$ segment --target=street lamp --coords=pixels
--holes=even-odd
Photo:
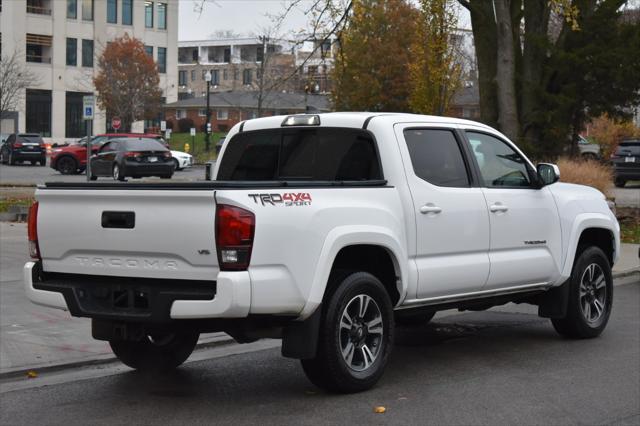
[[[205,74],[205,79],[207,88],[206,99],[206,116],[205,133],[206,131],[205,140],[205,146],[206,152],[210,152],[210,88],[212,77],[211,72],[208,70]]]

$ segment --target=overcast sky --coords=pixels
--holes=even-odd
[[[285,2],[280,0],[206,0],[201,14],[196,6],[201,4],[201,0],[180,0],[179,7],[179,40],[200,40],[208,38],[217,31],[223,31],[230,30],[241,35],[258,34],[260,30],[272,26],[268,14],[275,15],[284,12]],[[284,25],[283,31],[297,30],[305,28],[307,20],[302,9],[292,11]],[[305,0],[302,5],[309,4],[310,0]]]

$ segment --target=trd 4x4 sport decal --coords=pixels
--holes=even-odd
[[[306,206],[311,205],[312,199],[311,195],[308,193],[286,193],[282,194],[274,193],[269,194],[248,194],[249,197],[253,199],[256,204],[261,203],[263,206],[268,204],[274,206],[278,205],[289,206]]]

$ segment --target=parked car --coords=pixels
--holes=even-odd
[[[174,170],[182,170],[186,168],[192,167],[193,163],[193,156],[190,154],[184,152],[171,150],[172,160],[174,164]]]
[[[632,180],[640,180],[640,139],[631,139],[627,140],[623,140],[617,147],[615,152],[611,155],[611,159],[614,169],[614,184],[618,187],[624,187],[627,181]]]
[[[353,392],[369,389],[380,379],[392,351],[395,321],[426,323],[437,310],[481,310],[511,302],[536,304],[539,316],[550,319],[558,334],[573,338],[593,338],[603,333],[612,310],[613,284],[611,269],[620,254],[619,226],[602,193],[592,188],[559,182],[559,168],[551,164],[534,164],[504,135],[481,123],[451,118],[389,113],[334,113],[265,117],[233,126],[214,171],[214,181],[147,184],[48,183],[37,188],[28,224],[31,261],[24,266],[26,296],[37,304],[68,310],[73,316],[92,318],[92,337],[109,342],[115,355],[131,368],[168,371],[188,359],[202,332],[224,331],[242,343],[265,337],[282,337],[282,355],[300,360],[305,373],[314,384],[332,391]],[[584,341],[575,350],[590,351]],[[105,174],[114,163],[106,162]]]
[[[221,136],[223,137],[220,137],[216,144],[216,154],[219,154],[221,150],[226,139],[226,136]]]
[[[595,143],[590,143],[588,140],[581,136],[579,136],[578,147],[581,157],[586,160],[588,159],[593,160],[597,160],[601,158],[601,149],[599,145]]]
[[[142,177],[157,176],[167,179],[173,175],[174,165],[170,151],[161,143],[157,140],[148,138],[122,138],[111,140],[101,146],[97,153],[91,157],[91,181],[103,176],[111,176],[115,180],[124,181],[126,177],[138,178]]]
[[[86,167],[86,144],[87,138],[85,137],[78,141],[78,143],[52,149],[50,161],[50,167],[58,171],[63,174],[77,174],[83,172]],[[155,139],[165,144],[164,140],[160,135],[150,134],[122,133],[107,133],[91,137],[92,153],[97,152],[100,147],[108,141],[117,138],[146,138]]]
[[[44,141],[40,135],[35,133],[14,134],[8,136],[0,148],[0,163],[13,165],[20,162],[28,161],[33,165],[39,163],[41,167],[46,165],[46,146]]]

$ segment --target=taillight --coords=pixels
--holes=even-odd
[[[38,202],[34,202],[31,206],[28,213],[28,231],[29,253],[32,258],[37,259],[41,259],[39,250],[38,237],[37,226],[38,206],[39,206]]]
[[[250,211],[234,206],[220,204],[217,206],[216,213],[215,229],[216,237],[216,248],[220,269],[224,271],[235,270],[246,270],[249,266],[253,243],[255,228],[255,215]]]
[[[140,152],[127,152],[123,155],[127,158],[131,158],[137,161],[141,161],[142,157],[141,159],[142,153]]]
[[[19,142],[15,142],[13,145],[14,148],[18,148],[23,146],[23,144]]]

